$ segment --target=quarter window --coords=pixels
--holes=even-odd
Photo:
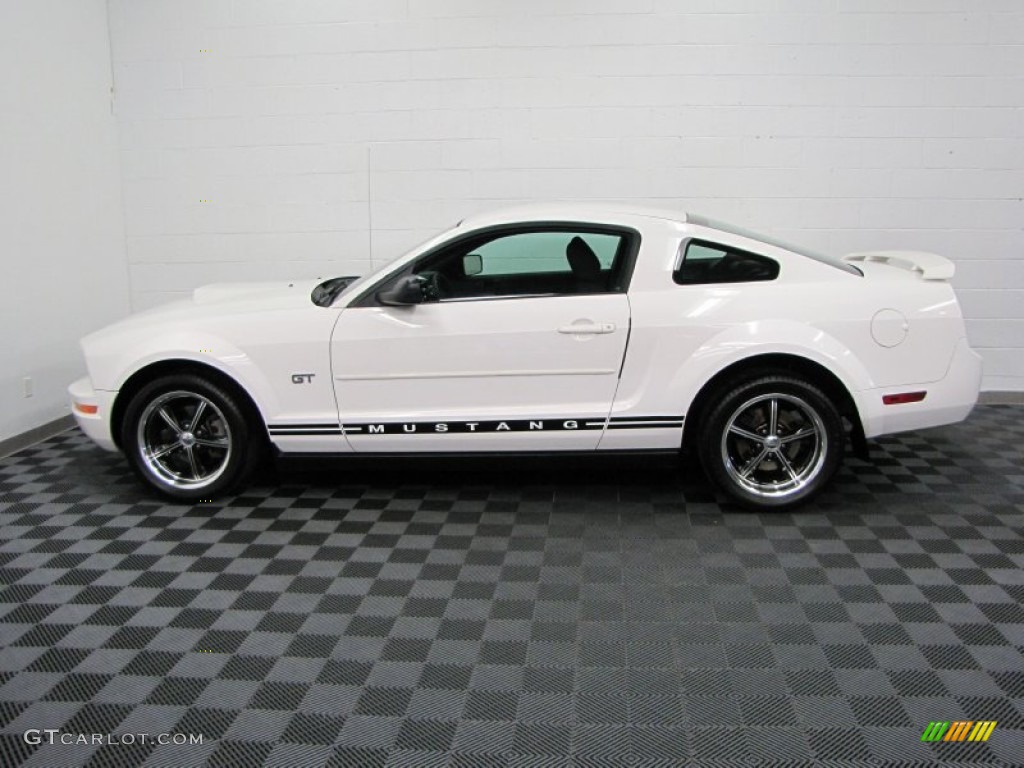
[[[688,240],[683,243],[682,257],[673,274],[674,283],[685,285],[767,281],[773,280],[779,275],[779,264],[770,258],[713,242],[698,240]]]

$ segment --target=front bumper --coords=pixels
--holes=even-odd
[[[865,390],[859,393],[860,407],[866,437],[871,437],[956,423],[965,419],[977,402],[982,376],[982,358],[968,346],[967,338],[962,338],[957,344],[945,376],[937,381]],[[882,404],[884,395],[912,391],[926,391],[926,397],[920,402],[891,405]]]
[[[94,390],[88,377],[84,377],[69,385],[68,392],[70,397],[72,413],[80,429],[91,439],[101,447],[110,451],[117,451],[118,449],[113,439],[110,428],[110,419],[113,403],[117,393],[100,390]]]

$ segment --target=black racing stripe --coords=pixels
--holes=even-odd
[[[490,434],[506,432],[555,432],[600,430],[605,428],[612,429],[643,429],[680,428],[685,420],[680,416],[617,416],[609,420],[599,417],[516,419],[467,421],[463,420],[435,421],[377,421],[341,424],[328,423],[312,424],[275,424],[267,427],[271,435],[326,435],[357,434],[365,435],[382,434],[388,435],[443,434]]]
[[[370,435],[379,434],[391,435],[440,434],[500,434],[506,432],[561,432],[599,430],[604,428],[604,421],[589,421],[584,418],[520,419],[463,421],[459,420],[422,422],[364,422],[356,424],[345,424],[342,428],[349,430],[360,429],[362,434]]]
[[[660,421],[681,422],[684,420],[684,416],[618,416],[609,418],[611,423],[620,422],[637,422],[641,421],[650,422]]]
[[[667,428],[674,429],[683,427],[683,422],[678,422],[641,423],[613,423],[608,425],[608,430],[625,429],[662,429]]]
[[[339,428],[339,424],[335,421],[330,423],[297,423],[275,424],[268,425],[268,429],[299,429],[334,428]]]
[[[307,432],[311,433],[335,431],[340,431],[341,427],[329,427],[307,428],[286,428],[274,427],[269,429],[270,432],[288,431],[289,432]]]
[[[272,436],[295,435],[317,436],[320,435],[338,435],[342,434],[340,429],[336,428],[332,430],[325,429],[319,430],[292,430],[272,429],[268,431]]]

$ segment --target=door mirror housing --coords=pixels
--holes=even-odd
[[[376,297],[381,304],[389,306],[413,306],[423,303],[426,299],[424,278],[419,275],[407,275],[398,279],[391,288],[377,292]]]
[[[463,256],[463,272],[465,276],[470,277],[480,274],[483,270],[483,263],[482,256],[476,252]]]

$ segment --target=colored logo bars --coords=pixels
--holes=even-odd
[[[922,742],[961,742],[965,741],[978,742],[984,742],[988,740],[996,725],[997,721],[932,721],[925,729],[921,737]]]

